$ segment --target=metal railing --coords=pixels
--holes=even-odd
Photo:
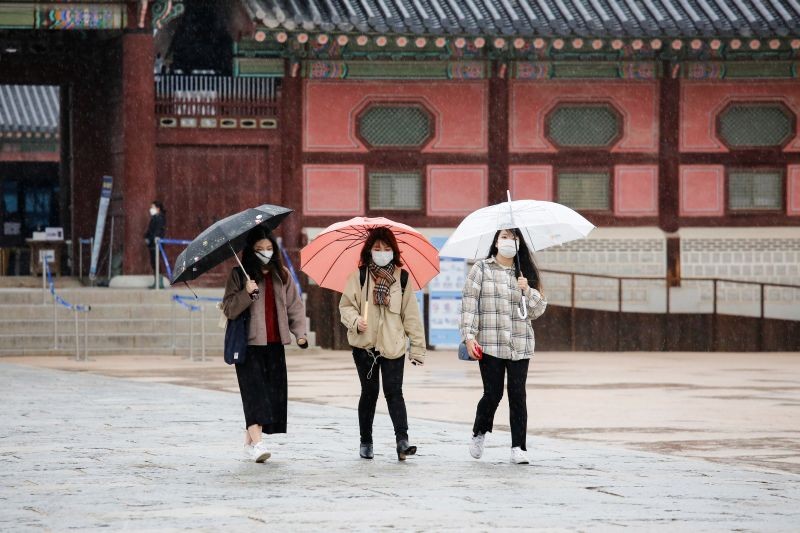
[[[280,89],[280,80],[275,78],[175,75],[159,75],[156,79],[156,115],[161,116],[251,117],[275,117],[278,113],[278,101]]]
[[[550,303],[568,305],[571,313],[570,327],[573,351],[576,343],[575,319],[576,309],[594,309],[615,312],[620,315],[624,312],[662,313],[666,317],[672,314],[712,314],[711,329],[711,346],[716,346],[718,338],[717,316],[748,316],[760,319],[759,344],[763,345],[763,327],[764,319],[800,320],[800,285],[705,277],[681,278],[679,286],[671,286],[668,277],[618,276],[541,269],[541,274],[547,283],[544,288]],[[646,305],[625,305],[625,295],[630,286],[638,282],[652,285],[645,291],[652,295],[663,293],[663,300],[653,301]],[[549,285],[558,277],[568,277],[568,304],[562,296],[551,299],[550,292],[559,290],[558,284]],[[676,304],[675,292],[689,288],[700,285],[699,290],[695,288],[696,300]],[[744,291],[745,297],[733,295],[729,298],[719,298],[722,290],[731,290],[731,286],[753,287],[752,291]],[[777,297],[773,297],[772,313],[768,316],[767,307],[771,300],[767,297],[771,288],[778,290]],[[579,289],[594,293],[594,298],[577,298]],[[617,344],[621,342],[621,320],[616,320]],[[590,280],[588,284],[580,284],[579,280]],[[775,300],[784,301],[780,305]]]
[[[194,343],[195,313],[200,313],[200,329],[201,353],[200,362],[206,362],[206,340],[205,307],[201,305],[195,305],[199,302],[213,302],[217,304],[222,302],[221,298],[204,297],[173,295],[172,300],[177,306],[188,311],[190,319],[190,332],[189,336],[190,342],[188,359],[195,362],[194,351]],[[176,343],[174,313],[173,314],[173,355],[176,350]]]

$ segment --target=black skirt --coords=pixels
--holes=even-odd
[[[243,407],[246,428],[256,424],[262,425],[262,432],[267,434],[286,433],[287,421],[287,372],[284,346],[280,344],[272,344],[265,346],[248,346],[245,363],[235,365]]]

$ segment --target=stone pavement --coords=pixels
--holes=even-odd
[[[290,402],[290,434],[268,438],[274,457],[262,466],[242,459],[241,405],[237,394],[158,383],[139,382],[90,374],[30,368],[0,362],[0,530],[17,531],[36,529],[61,530],[129,529],[139,531],[196,530],[388,530],[417,531],[542,529],[727,530],[788,531],[800,528],[800,477],[791,473],[759,470],[588,443],[529,436],[530,467],[508,464],[508,433],[490,434],[484,460],[471,460],[466,449],[468,425],[411,419],[411,434],[421,453],[404,464],[395,460],[388,416],[376,417],[376,459],[371,462],[357,458],[358,431],[355,411],[346,408]]]

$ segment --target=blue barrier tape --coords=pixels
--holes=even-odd
[[[87,238],[85,239],[81,238],[77,240],[79,240],[79,244],[90,244],[92,243],[92,239],[91,238]]]
[[[199,301],[216,302],[220,302],[223,300],[220,298],[208,297],[192,297],[177,295],[173,295],[172,299],[177,303],[188,310],[193,312],[200,311],[201,308],[192,304],[186,303],[186,301]]]
[[[188,240],[174,239],[160,239],[160,242],[166,244],[174,244],[187,245],[191,243],[192,242]]]
[[[91,307],[87,305],[73,304],[65,300],[59,295],[55,291],[54,281],[48,265],[46,261],[43,261],[43,267],[45,271],[49,287],[49,291],[53,297],[56,303],[68,309],[83,312],[87,312],[91,310]]]
[[[291,261],[288,254],[285,249],[281,247],[282,255],[292,276],[295,282],[299,296],[302,298],[302,291],[299,279]]]

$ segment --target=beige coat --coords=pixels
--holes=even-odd
[[[339,306],[341,321],[348,329],[348,341],[351,346],[364,349],[375,349],[388,359],[396,359],[405,355],[409,340],[410,344],[409,359],[424,362],[426,350],[425,335],[414,291],[410,284],[402,291],[398,269],[395,281],[390,288],[390,304],[386,306],[375,305],[371,295],[367,312],[367,329],[362,334],[357,331],[357,322],[362,313],[362,305],[367,297],[367,290],[372,292],[374,288],[374,280],[367,274],[368,281],[361,288],[359,271],[357,270],[349,276]]]
[[[262,346],[267,344],[266,320],[264,305],[264,301],[260,299],[253,302],[244,287],[244,277],[240,268],[235,267],[228,279],[222,305],[222,311],[227,318],[233,319],[249,308],[251,312],[249,324],[248,345]],[[290,332],[298,339],[305,339],[307,335],[306,315],[305,309],[292,276],[288,276],[285,285],[277,274],[272,274],[270,280],[273,284],[280,336],[282,344],[286,345],[292,343]],[[261,295],[264,296],[264,283],[270,278],[268,276],[258,284]]]

